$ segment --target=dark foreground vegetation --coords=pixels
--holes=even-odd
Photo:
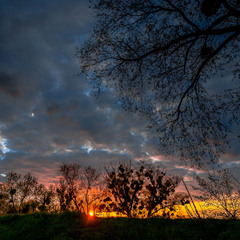
[[[150,239],[170,239],[174,240],[187,239],[195,240],[218,239],[226,239],[231,240],[236,239],[240,239],[240,221],[236,220],[205,220],[202,222],[189,219],[171,219],[155,218],[145,219],[123,218],[91,218],[87,217],[83,214],[74,212],[64,212],[66,213],[57,214],[39,213],[23,215],[11,215],[0,217],[0,240],[54,240],[89,239],[100,240],[109,239],[133,240],[141,239],[145,240]]]

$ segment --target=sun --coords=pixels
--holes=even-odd
[[[93,217],[94,216],[94,212],[92,211],[90,211],[89,214],[90,217]]]

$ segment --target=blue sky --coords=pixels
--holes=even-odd
[[[184,176],[187,181],[195,172],[173,157],[167,158],[158,151],[158,141],[146,135],[145,121],[137,116],[123,111],[116,100],[106,91],[97,99],[91,96],[91,92],[86,79],[77,75],[80,71],[78,61],[75,55],[76,47],[80,47],[83,42],[89,35],[95,20],[92,12],[88,7],[88,1],[82,0],[26,0],[22,1],[16,0],[0,0],[0,160],[0,174],[10,171],[16,171],[24,173],[30,172],[39,178],[41,182],[50,183],[55,179],[57,168],[62,162],[77,162],[84,166],[90,165],[97,168],[102,169],[111,162],[118,162],[123,159],[148,160],[167,168],[169,172]],[[233,139],[232,146],[221,159],[226,166],[236,168],[240,159],[239,143]],[[4,178],[0,175],[0,181]]]

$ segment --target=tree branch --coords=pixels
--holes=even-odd
[[[233,26],[223,29],[211,29],[201,30],[191,33],[176,38],[165,45],[163,46],[155,45],[152,50],[149,51],[144,54],[143,54],[138,57],[134,58],[130,58],[126,59],[122,58],[122,60],[130,62],[134,61],[138,61],[151,55],[155,53],[160,53],[158,52],[166,50],[168,49],[175,44],[180,42],[181,41],[194,37],[205,36],[218,35],[222,35],[234,32],[240,31],[240,26]]]
[[[173,4],[169,1],[171,0],[167,0],[168,4],[172,7],[178,12],[179,12],[181,16],[182,16],[184,20],[194,28],[198,30],[199,30],[199,27],[188,18],[187,17],[182,10],[178,8]]]
[[[224,41],[223,42],[216,50],[205,59],[199,68],[196,74],[194,79],[191,84],[184,93],[180,100],[179,104],[178,105],[177,112],[181,113],[181,106],[184,99],[188,93],[194,86],[198,82],[200,75],[201,72],[208,62],[220,52],[230,41],[237,37],[240,33],[240,32],[236,32],[233,34]]]
[[[228,10],[230,14],[238,18],[240,17],[240,11],[234,8],[230,5],[229,6],[228,2],[225,0],[223,2],[223,4],[227,10]]]

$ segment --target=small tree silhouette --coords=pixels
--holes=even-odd
[[[100,173],[94,168],[90,166],[83,168],[78,164],[74,163],[70,164],[63,163],[59,168],[58,172],[60,176],[56,189],[60,205],[61,212],[62,211],[74,209],[83,213],[88,214],[90,209],[94,210],[98,209],[101,204],[102,199],[101,199],[105,192],[101,186]]]
[[[80,165],[75,163],[71,164],[67,164],[63,163],[59,168],[58,173],[60,177],[57,188],[57,192],[60,204],[61,211],[70,210],[71,204],[73,203],[76,209],[80,211],[80,204],[78,203],[77,198],[80,186],[81,167]]]
[[[7,173],[7,180],[6,185],[8,189],[8,194],[12,209],[14,213],[19,213],[23,211],[23,209],[26,213],[28,207],[24,206],[24,202],[30,199],[33,195],[35,189],[38,184],[37,179],[34,177],[29,173],[25,175],[22,176],[22,175],[15,172],[11,172]]]
[[[229,169],[222,169],[220,170],[212,170],[211,172],[207,172],[207,179],[197,176],[195,178],[198,184],[198,187],[193,187],[197,190],[200,190],[203,194],[197,197],[203,201],[204,205],[207,209],[206,214],[210,217],[224,218],[231,219],[236,219],[240,217],[240,184],[236,178],[232,175]]]

